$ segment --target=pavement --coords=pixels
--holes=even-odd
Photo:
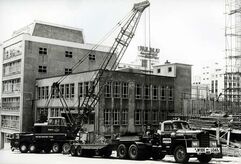
[[[0,164],[53,164],[84,164],[105,164],[109,163],[114,164],[128,163],[133,164],[164,164],[164,163],[168,164],[175,163],[174,158],[173,156],[167,156],[162,160],[157,161],[149,160],[141,160],[137,161],[133,160],[125,160],[117,159],[116,156],[116,152],[113,152],[111,157],[109,158],[94,157],[90,158],[80,157],[72,157],[71,155],[55,154],[54,153],[46,154],[45,153],[35,154],[29,153],[23,154],[18,151],[16,151],[12,152],[9,148],[5,149],[7,148],[0,150]],[[241,157],[230,157],[226,156],[221,159],[214,159],[209,163],[212,164],[241,164]],[[195,158],[191,158],[188,163],[192,164],[199,163],[199,161]]]

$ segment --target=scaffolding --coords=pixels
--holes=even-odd
[[[225,57],[226,65],[224,77],[224,94],[225,106],[227,111],[233,114],[236,114],[241,113],[241,0],[225,0]]]

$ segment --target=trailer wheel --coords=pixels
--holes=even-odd
[[[71,156],[76,156],[76,151],[75,146],[72,145],[70,148],[70,152]]]
[[[130,159],[131,159],[135,160],[139,158],[140,151],[137,146],[136,144],[132,144],[129,148],[129,155]]]
[[[125,145],[124,144],[120,144],[117,149],[117,155],[120,159],[124,159],[127,158],[127,149]]]
[[[68,154],[70,150],[70,144],[68,143],[64,143],[62,147],[63,153],[64,154]]]
[[[37,149],[35,144],[30,144],[29,147],[29,152],[32,153],[38,152],[37,151]]]
[[[77,157],[78,155],[79,157],[83,155],[83,151],[81,147],[82,146],[78,146],[76,150]]]
[[[26,143],[21,143],[19,147],[20,152],[23,153],[27,153],[28,151],[28,147]]]
[[[180,145],[181,146],[177,146],[174,151],[174,157],[176,162],[179,163],[187,163],[189,159],[189,156],[186,152],[186,150],[184,146]]]
[[[60,147],[59,143],[55,143],[52,145],[52,149],[53,153],[59,153],[60,151]]]
[[[201,164],[202,163],[209,163],[210,162],[212,158],[211,155],[201,155],[197,157]]]

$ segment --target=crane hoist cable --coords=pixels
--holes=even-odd
[[[78,109],[83,111],[83,115],[78,115],[82,118],[94,110],[96,108],[94,108],[97,103],[99,99],[103,89],[106,83],[110,76],[103,76],[104,72],[106,69],[112,58],[116,56],[116,58],[112,64],[110,70],[115,70],[123,56],[133,37],[141,17],[143,10],[151,4],[147,1],[142,2],[144,3],[138,3],[142,5],[134,5],[133,10],[132,8],[133,13],[121,29],[121,30],[117,36],[111,48],[109,53],[107,53],[111,55],[107,55],[106,58],[102,64],[99,71],[97,71],[95,78],[94,76],[93,85],[91,89],[90,87],[89,93],[85,96],[83,101],[81,105]],[[103,85],[100,85],[100,87],[97,94],[93,93],[95,92],[95,88],[100,81],[101,77]],[[82,124],[84,120],[83,119],[79,121]]]

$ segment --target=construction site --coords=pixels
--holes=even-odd
[[[165,64],[159,64],[161,49],[152,47],[151,28],[151,2],[147,0],[138,3],[134,3],[129,13],[116,24],[100,41],[95,44],[86,43],[83,29],[40,21],[36,21],[13,32],[12,37],[1,44],[2,52],[2,74],[1,81],[2,85],[0,119],[0,148],[6,148],[0,151],[0,156],[6,164],[15,162],[18,157],[29,159],[30,164],[37,158],[43,161],[50,162],[57,158],[63,159],[62,163],[76,163],[80,160],[92,163],[98,160],[117,162],[124,160],[139,160],[155,163],[167,163],[171,162],[182,163],[223,163],[227,162],[238,163],[241,157],[241,0],[225,0],[225,44],[224,69],[220,76],[212,75],[209,85],[200,81],[193,87],[192,76],[192,65],[184,63],[172,63],[166,59]],[[122,59],[134,39],[140,24],[144,26],[144,43],[136,48],[138,54],[135,62],[131,64],[122,63]],[[109,38],[113,39],[110,46],[102,45]],[[204,86],[205,92],[201,93],[198,88]],[[222,77],[221,82],[216,79]],[[195,94],[192,88],[196,89]],[[217,68],[217,72],[222,72]]]

